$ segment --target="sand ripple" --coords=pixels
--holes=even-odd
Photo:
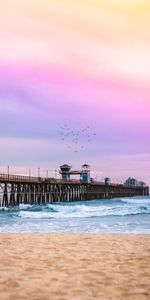
[[[150,299],[150,235],[126,235],[82,234],[0,234],[0,300],[21,300],[25,299],[38,300],[69,300],[114,299],[143,300]]]

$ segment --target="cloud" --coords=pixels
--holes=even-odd
[[[109,165],[114,162],[111,168],[125,174],[127,165],[131,171],[130,165],[133,155],[142,155],[148,159],[150,140],[150,124],[149,120],[150,104],[150,91],[149,87],[150,69],[150,59],[149,30],[150,26],[148,1],[87,0],[73,1],[65,0],[51,1],[31,0],[14,1],[6,0],[0,4],[0,109],[0,124],[1,164],[9,162],[16,164],[30,164],[53,165],[66,160],[77,165],[81,165],[84,159],[89,160],[91,164],[103,164],[109,174],[108,160],[110,156]],[[57,128],[67,122],[75,131],[89,124],[97,134],[96,138],[84,152],[76,155],[66,149],[66,145],[61,142],[57,134]],[[139,173],[138,164],[141,168],[141,173],[144,177],[144,167],[147,171],[146,163],[142,168],[142,161],[136,160],[135,169]],[[125,162],[125,155],[132,155],[130,160],[129,156]],[[121,158],[118,163],[116,156]]]
[[[149,5],[147,1],[136,3],[132,1],[125,3],[121,1],[121,4],[115,1],[88,1],[86,4],[85,1],[70,1],[58,1],[55,3],[52,1],[35,1],[24,1],[13,1],[13,5],[1,4],[1,10],[0,25],[3,30],[1,37],[1,53],[0,57],[3,62],[26,64],[36,64],[35,63],[55,66],[64,67],[83,75],[89,74],[89,76],[96,78],[100,76],[106,76],[128,78],[134,81],[138,81],[149,82],[150,74],[149,43],[149,32],[150,24],[147,13],[149,9]]]
[[[1,173],[6,173],[8,164],[10,167],[10,173],[29,175],[29,168],[33,176],[37,176],[38,167],[40,167],[41,172],[41,176],[46,176],[46,170],[48,169],[52,177],[54,177],[54,170],[59,168],[60,164],[67,163],[73,165],[73,169],[80,169],[82,164],[86,162],[91,165],[92,176],[100,180],[108,175],[114,182],[120,181],[118,182],[124,181],[127,177],[132,176],[139,180],[143,180],[150,184],[150,177],[149,173],[150,165],[150,153],[136,153],[131,154],[112,152],[95,151],[91,153],[91,149],[95,146],[91,146],[84,151],[77,154],[67,149],[66,144],[56,140],[51,141],[36,139],[38,140],[24,139],[0,139],[1,156],[0,159],[1,169]]]

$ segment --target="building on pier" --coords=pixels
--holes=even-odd
[[[90,165],[86,164],[84,164],[82,165],[82,169],[80,170],[71,170],[72,166],[68,165],[69,164],[65,164],[61,166],[60,165],[60,169],[59,173],[60,173],[62,178],[61,179],[65,181],[69,181],[71,176],[75,176],[79,175],[80,181],[86,183],[90,183]]]
[[[65,164],[61,166],[60,167],[60,171],[59,172],[62,176],[62,180],[67,181],[71,180],[70,179],[70,171],[72,167],[73,166],[67,165],[69,164]]]
[[[86,164],[82,165],[82,171],[80,175],[80,178],[82,182],[86,183],[90,183],[91,179],[90,174],[90,165]]]
[[[137,186],[146,187],[146,183],[145,183],[142,181],[138,181],[137,179],[129,177],[125,182],[124,185],[129,186]]]

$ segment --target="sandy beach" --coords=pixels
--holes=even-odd
[[[20,300],[24,299],[39,300],[61,300],[72,299],[76,300],[107,299],[138,299],[142,300],[146,299],[150,299],[150,235],[136,235],[82,234],[56,234],[0,234],[0,300]]]

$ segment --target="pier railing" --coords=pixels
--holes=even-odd
[[[76,179],[72,179],[68,180],[52,178],[48,177],[44,177],[26,176],[22,175],[4,174],[0,174],[0,183],[10,182],[11,184],[12,182],[16,183],[20,182],[21,183],[42,183],[46,182],[57,183],[81,183],[83,181]],[[96,181],[92,181],[91,180],[90,185],[97,186],[106,186],[105,182]],[[110,185],[114,187],[120,187],[125,185],[121,183],[112,183],[108,185]],[[128,186],[126,187],[130,187],[132,186]],[[85,185],[85,182],[84,183]]]
[[[81,183],[81,181],[79,180],[74,179],[69,181],[67,180],[66,182],[65,180],[47,177],[40,177],[26,176],[20,175],[4,174],[0,174],[0,183],[18,183],[18,182],[23,183],[42,183],[46,182],[57,183]]]
[[[41,181],[41,178],[29,176],[16,175],[4,174],[0,174],[0,182],[26,182],[24,181],[29,182],[37,182]]]

